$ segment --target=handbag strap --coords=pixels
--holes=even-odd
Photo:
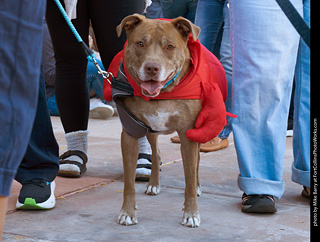
[[[310,28],[289,0],[276,0],[276,1],[289,20],[297,31],[301,37],[308,46],[310,49]]]

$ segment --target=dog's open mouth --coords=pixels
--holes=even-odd
[[[168,75],[170,76],[165,80],[164,81],[154,80],[153,79],[144,81],[138,80],[140,81],[140,85],[142,92],[143,95],[150,97],[154,97],[158,96],[160,92],[164,87],[169,80],[172,75]]]
[[[153,97],[158,95],[165,84],[165,81],[163,82],[152,80],[148,80],[150,81],[142,81],[140,85],[142,92],[145,96],[149,96]]]

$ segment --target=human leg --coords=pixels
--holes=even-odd
[[[104,78],[97,72],[97,68],[96,67],[92,62],[88,62],[87,69],[87,82],[88,92],[89,92],[93,89],[97,96],[101,98],[103,98],[103,86]],[[97,60],[98,63],[102,70],[106,70],[105,69],[103,66],[101,61],[99,60]]]
[[[197,9],[198,0],[189,0],[187,4],[187,14],[184,16],[193,23],[195,22],[196,9]]]
[[[299,49],[296,67],[296,86],[294,100],[294,126],[293,139],[294,161],[292,165],[292,180],[306,187],[310,187],[310,49],[301,39]],[[303,6],[303,15],[306,22],[310,27],[310,0],[305,0]]]
[[[115,30],[117,26],[121,23],[122,19],[129,15],[136,13],[142,14],[144,9],[144,0],[133,0],[129,1],[123,0],[113,1],[97,0],[92,2],[89,11],[90,17],[95,34],[98,47],[101,57],[102,62],[105,69],[109,69],[108,68],[113,58],[123,47],[126,40],[126,36],[123,32],[119,39]],[[112,14],[106,14],[106,9],[113,9]]]
[[[161,4],[160,5],[160,0],[154,0],[151,5],[147,8],[147,15],[146,13],[147,18],[153,19],[158,18],[164,18],[162,11]]]
[[[223,16],[224,22],[222,38],[220,50],[220,59],[219,59],[221,63],[224,68],[226,74],[228,89],[227,98],[225,103],[227,112],[233,112],[231,111],[232,99],[232,63],[231,54],[230,31],[230,21],[228,4],[225,2],[223,9]],[[227,117],[227,124],[224,128],[219,135],[219,138],[223,139],[227,139],[232,131],[232,118],[228,116]]]
[[[89,107],[89,96],[87,88],[86,76],[87,60],[83,50],[70,29],[56,5],[53,1],[48,1],[47,6],[46,18],[51,37],[56,59],[56,70],[55,93],[57,104],[59,111],[62,124],[66,133],[73,132],[80,130],[87,130]],[[89,21],[87,10],[87,1],[78,1],[77,6],[77,19],[71,20],[84,42],[88,43]]]
[[[114,114],[114,110],[113,107],[102,102],[103,98],[103,86],[104,78],[97,72],[97,68],[96,67],[92,62],[88,62],[87,71],[87,80],[88,92],[90,92],[90,105],[89,118],[102,119],[106,119],[110,117]],[[100,60],[96,60],[103,71],[104,70],[105,70]]]
[[[87,67],[87,60],[84,52],[61,14],[54,1],[48,1],[47,6],[46,18],[51,37],[56,59],[56,69],[55,94],[61,120],[66,136],[68,151],[75,150],[79,152],[67,153],[68,155],[64,155],[65,159],[61,159],[59,175],[64,174],[64,172],[74,172],[77,178],[86,170],[85,165],[87,159],[86,155],[88,146],[87,141],[88,132],[87,129],[89,113],[89,93],[87,87],[86,73]],[[72,21],[79,34],[85,43],[88,44],[88,40],[89,26],[88,1],[78,1],[77,6],[77,18]]]
[[[59,116],[59,111],[57,106],[55,94],[53,95],[47,99],[47,102],[48,110],[50,114],[50,115],[55,116]]]
[[[228,94],[226,104],[227,111],[231,112],[231,91],[232,71],[230,37],[230,28],[229,13],[226,1],[222,0],[200,0],[198,4],[195,24],[201,28],[201,32],[199,38],[200,42],[208,49],[212,51],[215,55],[219,56],[226,73],[228,86]],[[200,146],[200,151],[208,152],[222,149],[228,147],[228,137],[231,132],[231,118],[227,116],[227,124],[218,136],[210,141]],[[222,39],[219,38],[221,32],[222,34]]]
[[[195,25],[200,26],[201,30],[199,37],[199,41],[209,50],[218,57],[220,50],[220,43],[221,39],[219,39],[219,33],[222,28],[223,24],[223,13],[224,1],[216,0],[199,0],[198,3],[195,19]]]
[[[39,89],[38,102],[35,120],[33,124],[33,127],[26,153],[18,169],[15,179],[22,184],[22,186],[16,205],[17,209],[52,209],[55,205],[54,187],[55,188],[54,180],[59,169],[59,148],[53,133],[51,121],[47,106],[43,70],[41,73],[39,80]]]
[[[286,130],[293,76],[299,38],[297,33],[275,1],[256,1],[230,0],[230,16],[233,76],[232,86],[233,94],[233,113],[239,116],[232,121],[232,125],[240,172],[238,182],[240,189],[249,195],[254,194],[267,194],[280,198],[284,190],[284,182],[282,178],[284,153],[286,138]],[[303,8],[299,0],[292,2],[299,11]]]
[[[184,17],[188,19],[192,22],[194,22],[197,5],[198,1],[190,0],[160,0],[161,5],[163,14],[165,18],[172,19],[177,17],[180,16]]]
[[[0,85],[0,124],[1,128],[0,137],[0,241],[2,236],[8,198],[12,182],[18,167],[26,149],[31,131],[37,103],[38,86],[38,82],[41,59],[42,33],[42,24],[45,7],[45,1],[13,1],[7,0],[0,2]]]
[[[33,1],[20,1],[16,2],[8,1],[1,1],[0,24],[0,80],[1,84],[0,93],[0,105],[1,113],[0,124],[1,128],[0,137],[0,195],[8,197],[12,181],[16,173],[18,167],[26,150],[31,131],[36,109],[38,94],[41,57],[42,35],[42,25],[45,7],[45,2]]]
[[[2,196],[0,196],[0,242],[1,240],[2,235],[3,231],[4,225],[5,220],[4,219],[6,215],[7,209],[8,197]]]
[[[43,75],[40,75],[40,86],[39,90],[37,110],[35,120],[33,124],[33,127],[27,150],[18,169],[15,179],[22,184],[34,178],[43,179],[47,181],[52,182],[55,178],[57,174],[59,167],[59,148],[53,133],[51,121],[47,108],[45,91]]]

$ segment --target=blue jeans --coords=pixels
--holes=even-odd
[[[294,161],[292,165],[292,180],[295,182],[305,186],[310,187],[310,48],[307,46],[302,39],[300,42],[298,55],[295,74],[296,80],[296,86],[294,98],[294,126],[293,143]],[[303,15],[306,22],[310,27],[310,0],[305,0],[303,6]]]
[[[2,0],[0,3],[0,108],[0,125],[1,129],[0,136],[0,196],[9,196],[9,194],[12,182],[21,161],[26,151],[34,120],[36,111],[38,95],[42,42],[42,27],[46,1],[38,0],[22,1]]]
[[[153,19],[158,18],[164,18],[161,6],[160,0],[154,0],[151,5],[147,8],[146,14],[147,18]]]
[[[194,22],[198,0],[160,0],[162,11],[164,18],[172,19],[181,16],[186,18],[192,22]]]
[[[89,94],[92,88],[98,96],[102,98],[103,96],[103,83],[104,79],[103,78],[99,73],[98,75],[97,69],[93,63],[92,62],[88,62],[87,69],[87,82],[88,92]],[[57,105],[55,94],[50,97],[47,100],[48,109],[50,114],[51,115],[55,116],[59,116],[59,111]],[[97,60],[98,63],[102,70],[105,70],[100,60]]]
[[[232,87],[232,112],[238,116],[232,123],[236,150],[240,172],[238,183],[241,190],[248,194],[268,194],[279,198],[283,195],[285,183],[282,178],[283,172],[283,163],[286,140],[286,131],[290,100],[300,38],[296,31],[275,1],[263,0],[230,0],[230,18],[233,74]],[[296,173],[300,184],[310,187],[310,158],[308,154],[310,147],[309,105],[310,91],[309,85],[310,79],[308,72],[310,54],[305,50],[303,59],[299,60],[297,66],[301,67],[301,74],[297,81],[295,103],[297,111],[294,126],[301,126],[294,129],[301,129],[294,138],[293,147],[295,152],[301,154],[300,159],[296,154],[293,169]],[[303,6],[308,13],[307,4],[311,1],[292,0],[293,5],[303,15]],[[306,22],[310,21],[305,14]]]
[[[232,82],[232,63],[231,54],[230,33],[230,29],[229,10],[227,5],[227,1],[223,0],[199,0],[197,10],[195,22],[201,29],[199,40],[207,49],[218,56],[220,61],[223,66],[226,73],[228,89],[227,99],[225,104],[227,112],[231,112],[231,98],[232,90],[231,86]],[[232,131],[232,127],[231,122],[232,118],[227,117],[227,124],[218,136],[222,139],[227,139]],[[222,29],[222,40],[219,36]]]
[[[201,29],[199,37],[199,42],[203,45],[215,55],[220,60],[220,46],[221,42],[222,30],[224,23],[223,8],[224,10],[225,0],[199,0],[198,3],[195,20],[195,25],[199,26]]]

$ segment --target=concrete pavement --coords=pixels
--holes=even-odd
[[[245,214],[241,212],[241,199],[242,193],[237,187],[238,166],[232,137],[229,138],[230,145],[227,149],[210,153],[201,153],[200,176],[203,192],[198,199],[198,203],[201,216],[201,224],[199,228],[189,228],[181,226],[182,211],[184,196],[184,181],[183,170],[180,152],[180,145],[171,143],[168,136],[160,136],[159,141],[163,165],[161,173],[161,193],[157,196],[148,196],[144,194],[145,182],[137,182],[136,187],[138,211],[138,224],[133,226],[121,226],[116,223],[122,203],[123,180],[120,141],[121,126],[117,117],[113,117],[108,120],[99,120],[89,119],[89,153],[88,170],[83,177],[75,179],[57,177],[55,194],[57,199],[56,207],[48,211],[15,211],[15,203],[20,190],[20,184],[14,183],[12,189],[3,237],[3,241],[33,241],[46,242],[59,241],[63,242],[102,241],[177,242],[195,241],[199,242],[216,241],[288,241],[293,242],[310,241],[310,210],[309,201],[301,197],[302,186],[291,182],[292,138],[287,138],[287,142],[284,163],[284,179],[286,183],[285,193],[281,199],[276,201],[278,212],[272,215]],[[52,117],[54,131],[62,153],[66,151],[66,144],[63,130],[59,117]]]

